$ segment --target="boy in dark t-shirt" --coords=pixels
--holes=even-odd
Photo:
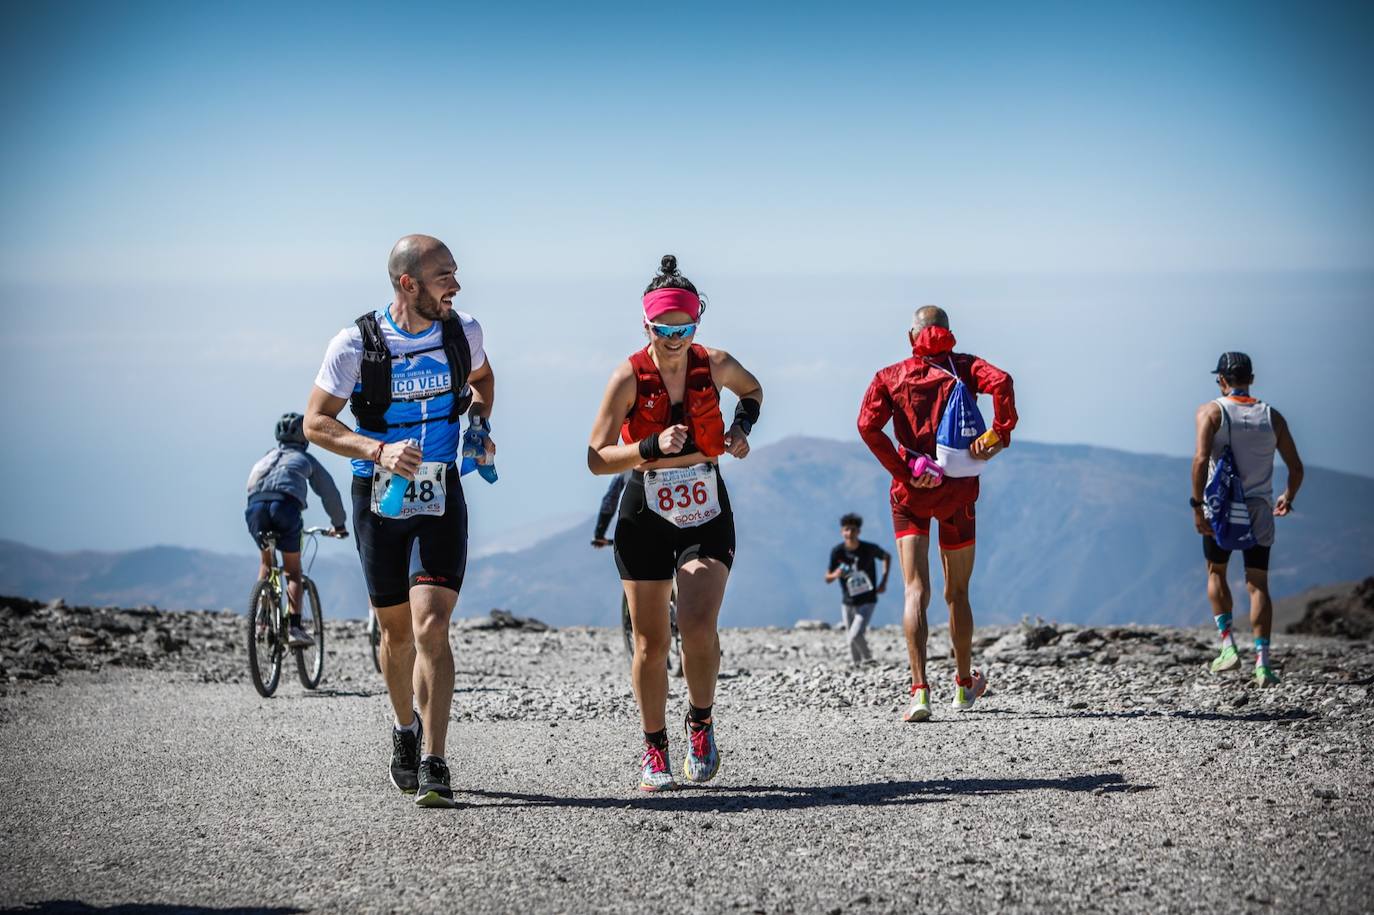
[[[831,550],[826,583],[839,580],[842,592],[842,616],[852,660],[857,664],[873,660],[864,633],[871,619],[878,597],[886,588],[891,562],[890,554],[875,544],[858,540],[863,518],[850,512],[840,519],[843,541]],[[878,559],[882,561],[883,569],[879,580],[876,567]]]

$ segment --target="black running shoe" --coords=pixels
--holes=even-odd
[[[414,714],[417,728],[413,732],[392,727],[393,749],[390,767],[390,777],[394,785],[404,793],[411,794],[417,792],[421,741],[423,734],[423,726],[417,713]]]
[[[437,808],[451,808],[456,806],[450,784],[450,776],[448,768],[444,761],[435,757],[429,757],[421,761],[418,772],[419,785],[415,802],[417,806]]]

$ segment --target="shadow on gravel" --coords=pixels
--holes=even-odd
[[[321,687],[314,690],[306,691],[302,694],[302,698],[369,698],[386,694],[385,687],[374,689],[349,689],[326,687]]]
[[[296,907],[226,907],[188,906],[169,904],[131,903],[106,906],[93,905],[73,900],[49,900],[20,907],[0,907],[0,915],[94,915],[143,915],[148,912],[154,915],[297,915],[306,911]]]
[[[470,789],[461,792],[498,802],[490,806],[601,809],[635,808],[691,812],[696,811],[783,810],[845,806],[877,806],[937,803],[958,797],[999,795],[1025,791],[1056,790],[1099,794],[1150,791],[1155,786],[1128,783],[1119,772],[1049,779],[1007,779],[979,778],[881,782],[832,786],[772,786],[764,785],[693,787],[651,796],[615,797],[563,797]]]
[[[977,715],[1003,715],[1017,718],[1034,719],[1112,719],[1173,718],[1208,721],[1271,722],[1303,720],[1316,717],[1315,713],[1304,709],[1294,709],[1267,711],[1235,712],[1204,710],[1178,710],[1156,709],[1117,711],[1076,710],[1054,713],[1000,709],[980,709]],[[974,719],[972,715],[965,715],[959,720],[967,722]]]

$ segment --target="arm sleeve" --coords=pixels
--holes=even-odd
[[[861,404],[857,425],[860,436],[873,454],[895,479],[904,480],[910,476],[910,471],[884,429],[892,416],[893,409],[890,395],[880,377],[875,376],[865,394]]]
[[[994,413],[993,430],[1000,435],[1010,432],[1016,427],[1019,418],[1016,410],[1012,376],[987,361],[974,357],[970,370],[974,377],[978,392],[990,394],[993,402]]]
[[[307,455],[311,467],[310,486],[321,499],[334,528],[343,528],[347,520],[346,511],[340,493],[325,467],[313,456]]]
[[[841,564],[840,559],[840,551],[839,547],[834,547],[831,552],[827,572],[832,572],[839,568]]]

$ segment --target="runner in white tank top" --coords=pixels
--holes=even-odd
[[[1268,587],[1269,558],[1275,535],[1274,518],[1288,515],[1303,478],[1303,466],[1285,420],[1277,410],[1249,395],[1254,373],[1251,362],[1245,353],[1229,352],[1221,355],[1214,373],[1222,396],[1201,406],[1198,411],[1196,449],[1192,470],[1192,506],[1208,569],[1208,596],[1221,641],[1221,652],[1211,665],[1214,674],[1238,667],[1240,659],[1231,630],[1233,599],[1225,576],[1231,552],[1218,547],[1202,508],[1202,495],[1225,448],[1230,447],[1245,496],[1257,545],[1244,551],[1245,578],[1251,606],[1250,618],[1256,644],[1255,680],[1261,687],[1279,683],[1269,658],[1272,603]],[[1276,451],[1287,467],[1287,485],[1276,501],[1273,495],[1273,464]]]

